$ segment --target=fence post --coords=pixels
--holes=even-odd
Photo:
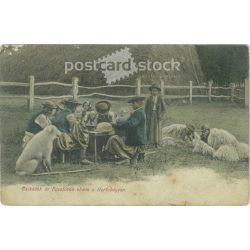
[[[137,84],[136,89],[136,93],[134,93],[138,96],[142,95],[141,94],[141,78],[139,77],[138,76],[137,81],[136,86]]]
[[[77,101],[78,90],[78,86],[79,78],[77,77],[73,77],[72,80],[72,95],[74,100]]]
[[[235,84],[233,83],[231,83],[231,102],[234,102],[235,88]]]
[[[161,92],[164,97],[165,94],[165,86],[164,79],[162,78],[160,78],[160,84]]]
[[[209,81],[208,84],[208,97],[210,103],[212,100],[212,87],[213,81]]]
[[[247,79],[245,79],[245,107],[248,107],[249,105],[249,78]]]
[[[34,108],[34,84],[35,80],[33,75],[30,75],[29,78],[29,111],[32,112]]]
[[[194,82],[190,81],[190,97],[189,95],[190,104],[192,104],[192,89],[193,83]]]

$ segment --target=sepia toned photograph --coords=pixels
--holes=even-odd
[[[53,45],[12,44],[0,46],[0,88],[1,202],[6,205],[167,205],[171,206],[204,205],[248,205],[249,175],[249,47],[245,45],[198,45],[130,44],[81,44]]]

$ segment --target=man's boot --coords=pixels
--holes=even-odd
[[[131,166],[136,166],[137,164],[138,158],[138,154],[139,156],[138,152],[136,153],[135,154],[131,159],[130,162]]]
[[[139,163],[140,162],[144,162],[145,157],[145,153],[139,153],[138,158]]]
[[[90,165],[94,163],[86,159],[86,149],[81,149],[80,152],[80,164],[85,165]]]
[[[114,163],[117,165],[125,165],[130,163],[130,160],[128,159],[122,159]]]

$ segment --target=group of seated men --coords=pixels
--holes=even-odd
[[[69,152],[75,149],[79,150],[79,162],[85,166],[93,163],[87,159],[86,154],[88,147],[91,147],[89,135],[91,130],[105,134],[105,140],[99,140],[99,145],[98,150],[106,153],[115,158],[117,164],[129,163],[134,164],[144,158],[144,147],[147,142],[146,125],[146,116],[143,107],[144,97],[136,96],[127,101],[132,104],[133,111],[127,116],[123,116],[117,117],[114,113],[110,111],[111,107],[111,103],[105,100],[100,101],[95,104],[95,109],[93,109],[88,101],[81,103],[73,99],[64,100],[56,104],[50,100],[42,104],[42,110],[34,114],[29,121],[23,139],[22,143],[23,149],[36,133],[38,133],[47,126],[52,124],[56,126],[61,133],[56,139],[54,145],[54,152],[67,151]],[[123,133],[118,132],[123,131]]]

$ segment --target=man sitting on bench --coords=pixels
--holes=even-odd
[[[86,159],[86,151],[88,146],[89,140],[89,133],[87,128],[84,122],[79,122],[75,115],[75,111],[78,107],[82,105],[82,104],[72,99],[64,101],[65,108],[60,112],[56,116],[53,121],[53,123],[63,134],[58,138],[56,140],[55,146],[56,150],[66,151],[70,151],[76,149],[80,149],[80,163],[84,165],[89,165],[93,163]]]
[[[130,162],[131,165],[136,165],[138,160],[143,160],[144,156],[145,144],[147,143],[146,132],[146,117],[145,113],[143,109],[143,100],[146,98],[138,96],[132,98],[127,102],[132,104],[133,112],[127,120],[123,121],[117,121],[117,123],[113,125],[116,129],[124,129],[126,132],[126,137],[124,143],[123,138],[117,135],[111,136],[108,141],[106,146],[106,150],[110,153],[116,156],[120,159],[116,164],[125,164]]]

